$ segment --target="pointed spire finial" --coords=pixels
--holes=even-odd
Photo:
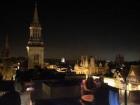
[[[6,34],[5,43],[5,49],[9,49],[9,39],[8,34]]]
[[[37,8],[37,1],[35,1],[35,8],[33,20],[33,23],[39,23],[39,20]]]

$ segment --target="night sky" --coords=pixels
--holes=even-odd
[[[82,55],[90,55],[103,58],[101,59],[109,59],[114,60],[116,55],[119,54],[124,55],[126,60],[139,60],[140,58],[140,3],[133,0],[131,2],[120,0],[114,2],[106,0],[96,0],[98,1],[92,0],[91,1],[85,0],[38,0],[38,5],[39,19],[43,29],[43,34],[45,41],[45,48],[46,46],[45,56],[48,58],[59,58],[63,57],[70,58],[76,58]],[[9,35],[11,56],[27,56],[26,49],[29,33],[29,26],[32,20],[34,9],[34,0],[14,0],[10,1],[6,0],[0,3],[0,51],[4,45],[4,40],[7,33]]]

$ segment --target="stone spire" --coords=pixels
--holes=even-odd
[[[9,49],[9,39],[8,35],[6,35],[5,42],[5,49]]]
[[[28,43],[26,49],[27,47],[28,59],[28,69],[31,69],[35,67],[36,65],[36,67],[40,67],[43,68],[44,66],[44,42],[42,36],[42,28],[40,23],[39,22],[39,18],[37,8],[37,4],[35,4],[35,8],[32,22],[31,23],[29,29],[30,33],[29,31],[29,38]]]
[[[39,18],[37,8],[37,3],[35,3],[35,7],[33,19],[33,23],[34,23],[37,24],[35,23],[39,24]]]
[[[41,26],[39,22],[39,18],[37,8],[37,3],[35,3],[35,8],[32,22],[31,23],[29,28],[30,30],[30,35],[29,39],[28,44],[37,44],[42,45],[43,41],[42,43],[42,31],[40,30],[42,30]]]

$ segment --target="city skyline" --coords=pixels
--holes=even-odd
[[[82,55],[96,56],[105,59],[109,59],[114,60],[117,54],[122,54],[126,60],[139,60],[140,56],[140,49],[138,46],[140,43],[139,41],[140,37],[140,27],[139,14],[140,12],[139,3],[135,2],[135,1],[130,3],[122,2],[114,3],[114,4],[109,1],[91,3],[88,1],[79,1],[81,0],[73,1],[75,0],[69,1],[57,1],[53,2],[48,0],[49,1],[38,1],[38,7],[39,19],[43,29],[43,34],[45,41],[46,49],[45,56],[48,58],[59,58],[63,57],[70,58],[78,57]],[[35,5],[34,0],[28,1],[18,1],[14,0],[13,2],[2,2],[0,5],[0,9],[1,15],[0,19],[2,23],[0,25],[0,39],[1,51],[4,43],[5,36],[8,34],[9,35],[11,55],[14,56],[27,56],[26,47],[29,35],[29,26],[33,18],[34,6]]]

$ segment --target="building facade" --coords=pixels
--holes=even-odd
[[[32,23],[30,25],[29,30],[30,30],[28,43],[27,46],[28,62],[28,69],[31,69],[35,67],[35,66],[39,66],[39,67],[43,68],[44,64],[44,42],[42,36],[42,28],[40,23],[39,20],[37,8],[37,4],[35,7],[35,9]]]
[[[80,62],[76,63],[74,67],[74,69],[77,75],[78,74],[93,75],[106,74],[108,72],[109,68],[108,64],[106,62],[104,65],[100,62],[97,63],[97,59],[96,61],[94,57],[82,56]]]

